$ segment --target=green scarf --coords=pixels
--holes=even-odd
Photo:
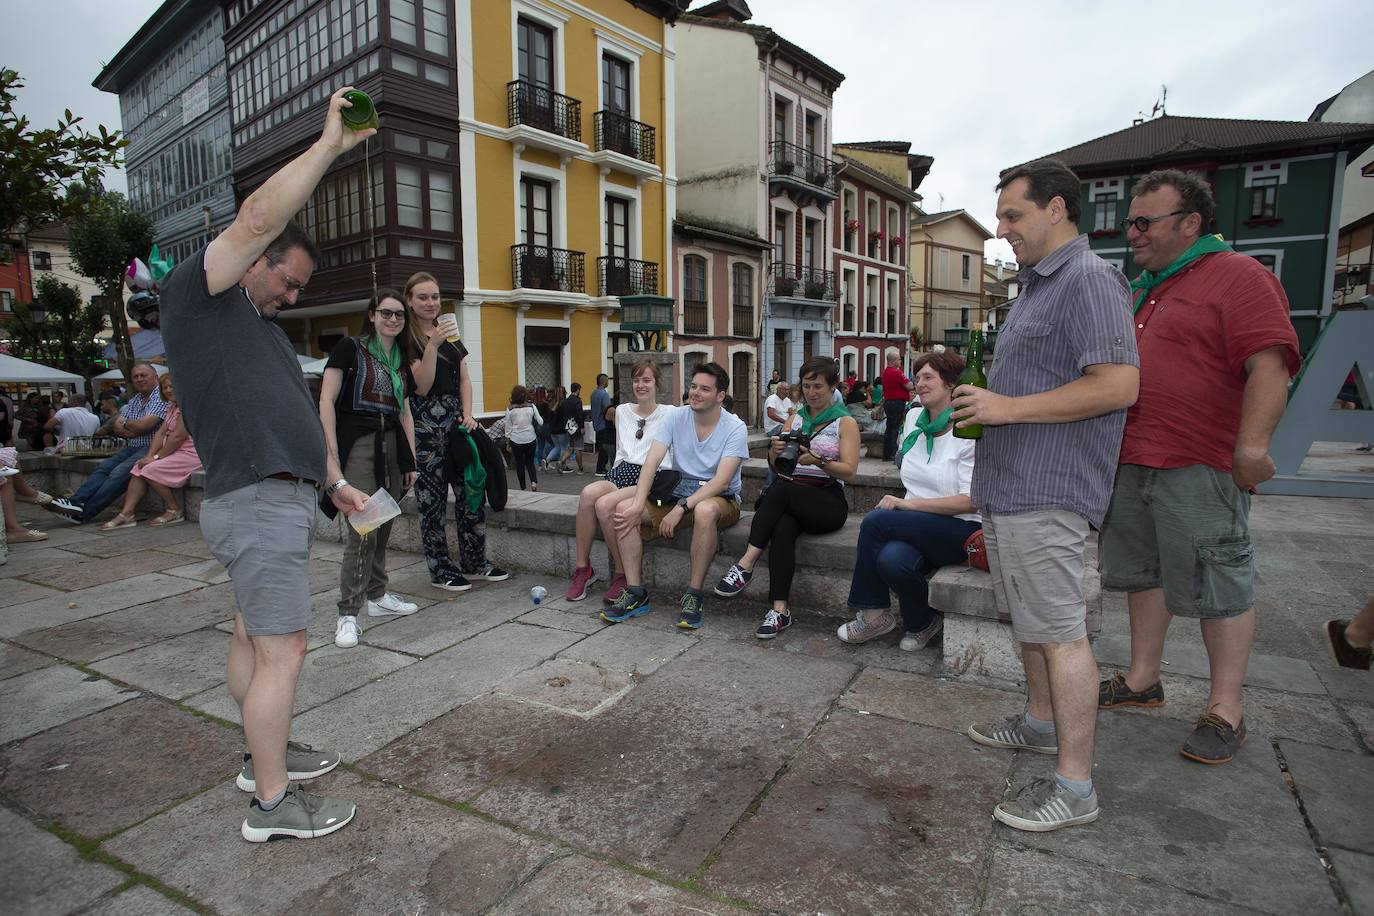
[[[1166,268],[1156,273],[1148,270],[1143,270],[1130,284],[1132,290],[1138,293],[1132,312],[1137,312],[1151,290],[1176,274],[1189,264],[1207,254],[1233,250],[1220,234],[1214,234],[1201,237]]]
[[[900,449],[897,463],[900,468],[906,453],[912,449],[921,435],[926,434],[927,460],[928,464],[933,456],[934,438],[945,430],[949,426],[955,409],[951,406],[943,410],[939,415],[932,419],[929,410],[923,407],[915,423],[915,427],[902,443]]]
[[[848,408],[832,402],[828,407],[813,418],[809,405],[804,405],[798,413],[802,420],[802,432],[808,436],[812,434],[815,429],[839,418],[849,416]]]
[[[469,431],[460,422],[456,422],[451,429],[451,435],[462,435],[471,453],[471,460],[466,463],[463,470],[464,498],[469,511],[476,512],[480,507],[484,496],[487,477],[477,445]]]
[[[393,341],[389,352],[384,350],[380,337],[375,334],[367,336],[366,348],[386,369],[391,381],[393,390],[399,410],[404,411],[406,400],[404,392],[404,386],[400,373],[402,358],[400,346]]]

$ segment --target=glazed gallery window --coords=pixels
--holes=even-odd
[[[1276,217],[1277,194],[1279,183],[1279,176],[1267,176],[1259,178],[1252,179],[1250,189],[1250,197],[1249,218],[1256,219],[1267,219]]]
[[[1093,201],[1094,215],[1093,231],[1108,231],[1117,229],[1118,196],[1115,192],[1099,194]]]

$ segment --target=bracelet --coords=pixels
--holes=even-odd
[[[325,496],[331,496],[336,492],[348,485],[348,480],[341,478],[340,479],[330,484],[325,490]]]

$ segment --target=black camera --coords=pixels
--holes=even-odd
[[[142,290],[131,295],[125,304],[126,314],[137,322],[142,329],[153,330],[160,330],[160,296],[153,292]]]
[[[802,447],[810,447],[812,436],[797,430],[782,433],[779,437],[784,444],[782,449],[773,461],[773,467],[776,474],[780,477],[790,479],[795,471]]]

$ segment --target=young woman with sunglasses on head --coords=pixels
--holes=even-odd
[[[605,600],[614,601],[625,588],[626,582],[619,553],[618,539],[614,531],[614,513],[619,503],[634,496],[642,465],[652,443],[655,429],[673,410],[672,405],[658,403],[657,398],[662,388],[662,374],[657,362],[642,358],[631,366],[631,374],[634,403],[622,403],[615,408],[616,451],[614,463],[605,480],[598,480],[584,487],[580,495],[576,523],[576,565],[564,598],[575,601],[585,598],[589,586],[596,578],[590,559],[591,546],[599,524],[614,568]],[[660,471],[673,468],[670,454],[660,466]]]

